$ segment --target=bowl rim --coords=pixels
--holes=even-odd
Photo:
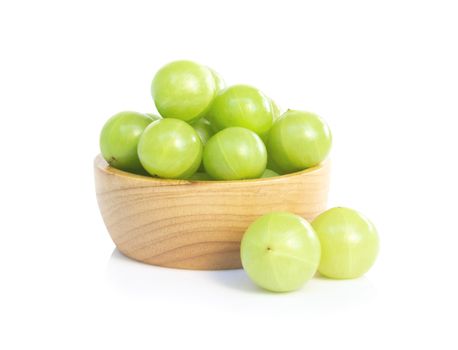
[[[108,164],[101,154],[98,154],[94,160],[94,167],[99,170],[109,175],[113,175],[119,177],[129,179],[133,179],[145,181],[157,184],[168,185],[189,185],[198,183],[201,184],[210,184],[215,185],[248,183],[267,182],[276,182],[318,172],[329,167],[330,160],[326,159],[320,163],[312,167],[299,171],[287,174],[272,177],[251,179],[235,180],[203,180],[181,179],[167,179],[143,175],[127,172],[113,167]]]

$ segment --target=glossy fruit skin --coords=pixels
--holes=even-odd
[[[269,133],[267,144],[269,155],[272,159],[273,163],[277,165],[282,173],[288,173],[305,169],[316,165],[323,161],[327,156],[331,148],[332,140],[332,136],[329,128],[325,122],[319,117],[312,113],[302,111],[288,110],[273,125]]]
[[[263,288],[275,292],[286,292],[299,289],[304,283],[313,277],[316,272],[320,258],[320,243],[311,225],[304,219],[294,214],[286,212],[273,212],[260,217],[249,226],[241,241],[241,259],[243,267],[248,275],[254,283]]]
[[[217,93],[224,89],[226,86],[224,79],[223,79],[219,73],[212,69],[213,68],[208,67],[208,68],[212,73],[215,81],[216,91]]]
[[[279,107],[278,106],[275,102],[274,100],[270,99],[271,107],[273,115],[273,118],[274,122],[281,116],[281,112]]]
[[[163,178],[187,178],[194,174],[199,166],[202,158],[202,143],[196,131],[190,125],[183,121],[177,119],[167,118],[161,120],[155,121],[146,128],[141,137],[138,146],[138,154],[141,163],[148,173],[156,175]]]
[[[374,225],[367,218],[357,211],[347,208],[341,207],[337,207],[328,210],[316,217],[312,224],[320,240],[322,249],[321,261],[319,267],[320,274],[327,277],[337,279],[348,279],[360,277],[368,271],[374,263],[378,254],[379,248],[379,239],[377,231]]]
[[[209,121],[205,118],[201,118],[196,121],[190,124],[195,129],[199,136],[204,146],[210,138],[214,133]],[[200,172],[205,172],[204,166],[202,161],[201,163],[198,170]]]
[[[161,116],[165,118],[175,118],[190,122],[204,116],[208,110],[216,94],[215,79],[212,72],[206,67],[191,61],[183,61],[171,62],[160,69],[156,74],[152,82],[151,91],[156,107]]]
[[[264,173],[262,174],[261,178],[268,178],[278,176],[280,175],[274,171],[269,169],[265,169]]]
[[[156,114],[150,113],[143,113],[148,116],[154,121],[163,119],[162,117]]]
[[[208,120],[204,118],[200,118],[200,119],[190,124],[195,129],[199,136],[204,146],[210,138],[214,133],[209,121]]]
[[[279,174],[280,175],[287,173],[285,172],[281,169],[280,168],[275,162],[272,158],[272,157],[268,152],[268,158],[267,165],[266,167]]]
[[[144,174],[144,170],[139,160],[137,153],[137,146],[141,135],[145,129],[153,120],[148,116],[141,113],[130,111],[124,111],[112,116],[104,125],[100,134],[99,142],[101,153],[105,160],[112,166],[118,169],[130,172]]]
[[[251,179],[260,177],[263,173],[265,169],[267,160],[267,152],[264,144],[257,134],[247,129],[239,127],[232,127],[220,131],[209,139],[204,149],[203,156],[203,162],[206,172],[213,178],[219,180],[232,180]]]
[[[246,85],[234,85],[223,90],[217,95],[207,115],[207,117],[215,131],[218,131],[230,127],[243,127],[253,131],[263,138],[267,136],[267,134],[273,123],[273,114],[271,100],[259,90],[253,87]]]

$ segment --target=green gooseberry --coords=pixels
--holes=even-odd
[[[263,138],[265,138],[273,123],[274,119],[271,100],[259,90],[253,87],[246,85],[234,85],[223,90],[216,96],[207,115],[207,117],[216,132],[229,127],[243,127],[253,131]]]
[[[110,165],[118,169],[134,173],[144,174],[145,172],[141,164],[137,154],[137,146],[141,135],[146,127],[153,122],[152,118],[145,114],[131,111],[124,111],[112,116],[104,125],[100,134],[99,143],[102,156]]]
[[[332,138],[330,130],[325,122],[315,114],[307,112],[292,110],[287,110],[274,124],[270,130],[267,143],[267,147],[269,155],[272,159],[273,164],[277,165],[281,172],[286,173],[302,170],[317,165],[326,158],[331,148]]]
[[[241,241],[241,259],[244,270],[255,284],[265,289],[276,292],[286,292],[296,290],[313,277],[316,272],[320,259],[320,243],[311,225],[304,219],[297,215],[286,212],[273,212],[260,217],[249,226]]]
[[[191,61],[182,60],[169,63],[160,69],[156,74],[153,80],[151,88],[152,95],[157,109],[163,118],[175,118],[190,122],[204,116],[209,108],[216,94],[215,78],[212,72],[206,67]]]
[[[182,120],[170,118],[166,118],[154,122],[145,129],[139,141],[138,148],[138,155],[141,163],[148,173],[157,175],[163,178],[187,178],[194,174],[201,163],[203,146],[198,134],[191,126]]]
[[[267,154],[265,146],[259,136],[250,130],[239,127],[232,127],[220,131],[209,139],[204,149],[203,156],[203,162],[205,170],[212,178],[220,180],[236,180],[257,178],[261,176],[266,168]]]
[[[328,210],[319,215],[312,223],[312,225],[316,232],[321,243],[322,253],[319,269],[320,274],[329,278],[342,279],[348,279],[360,277],[370,269],[374,263],[378,254],[379,246],[379,239],[377,231],[373,223],[360,213],[352,209],[340,207],[336,207]]]

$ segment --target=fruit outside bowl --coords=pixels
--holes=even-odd
[[[276,177],[236,181],[198,181],[163,179],[132,174],[112,168],[100,155],[95,158],[94,167],[97,199],[102,217],[114,243],[123,254],[133,259],[150,264],[175,268],[209,270],[241,268],[240,241],[247,227],[258,217],[271,211],[289,211],[310,220],[326,209],[329,180],[329,160],[303,171]]]

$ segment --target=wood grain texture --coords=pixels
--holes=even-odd
[[[241,267],[239,248],[241,239],[249,224],[263,214],[274,211],[290,211],[310,220],[326,209],[329,180],[329,162],[297,173],[272,178],[237,181],[197,181],[161,179],[130,174],[110,167],[101,156],[97,156],[94,162],[96,193],[101,214],[112,239],[120,251],[128,257],[150,264],[175,268],[212,270],[237,268]]]

